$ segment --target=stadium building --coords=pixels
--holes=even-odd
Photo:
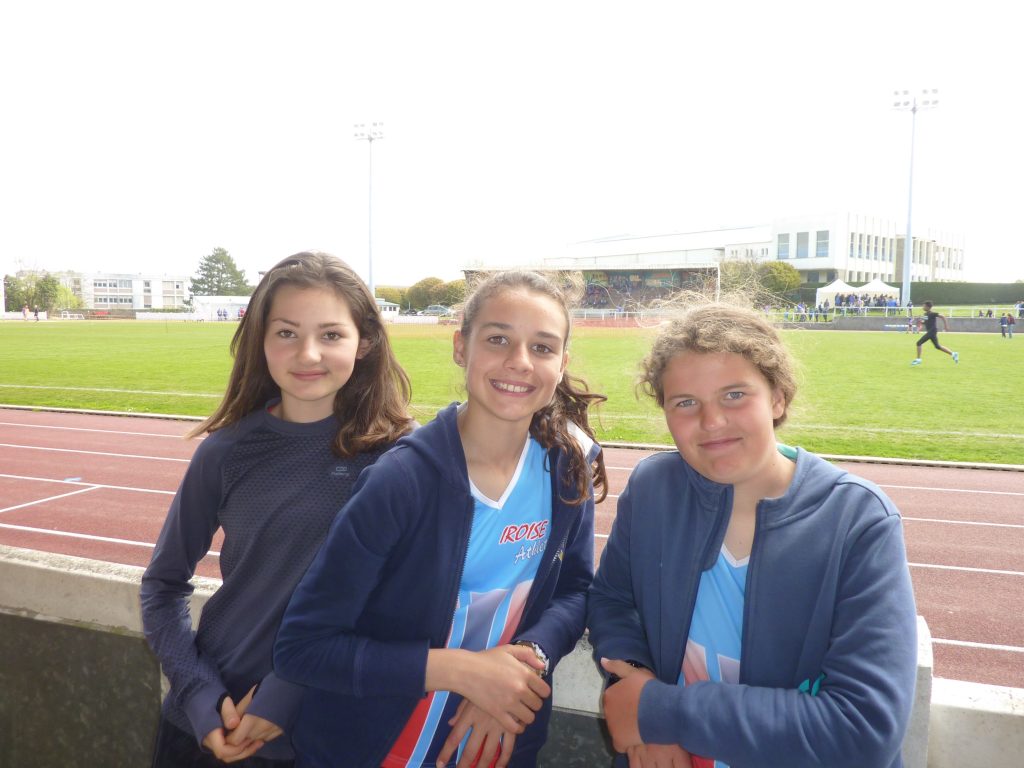
[[[61,272],[54,275],[81,300],[85,309],[118,310],[183,309],[189,295],[188,289],[190,278],[184,275],[126,274]]]
[[[851,213],[778,217],[771,224],[636,237],[622,236],[577,243],[569,246],[563,255],[545,257],[531,268],[582,272],[587,285],[586,306],[628,310],[632,304],[643,305],[661,296],[685,288],[705,286],[717,278],[718,266],[725,260],[787,261],[799,272],[803,284],[824,284],[839,280],[860,284],[875,280],[896,284],[903,281],[905,236],[894,221]],[[955,281],[964,279],[964,239],[960,234],[927,231],[913,238],[913,257],[910,264],[912,282]],[[481,270],[465,269],[466,277]]]

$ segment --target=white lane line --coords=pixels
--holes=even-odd
[[[75,449],[41,447],[37,446],[4,443],[0,443],[0,448],[4,447],[25,450],[35,450],[51,452],[71,453],[87,455],[103,456],[121,458],[139,459],[159,461],[166,461],[182,463],[188,463],[192,460],[189,458],[178,458],[125,454],[109,452],[79,450]]]
[[[919,563],[912,562],[907,564],[911,567],[948,570],[977,573],[981,573],[999,575],[1020,576],[1024,576],[1024,572],[1017,571],[979,568]]]
[[[48,502],[89,492],[96,489],[93,487],[84,487],[70,492],[40,499],[13,506],[0,509],[0,514],[15,510],[34,506]]]
[[[962,525],[968,525],[1009,528],[1014,529],[1024,529],[1024,525],[1020,524],[991,523],[987,522],[968,521],[912,517],[902,516],[903,521],[914,521]]]
[[[920,491],[933,491],[943,493],[959,493],[1024,497],[1024,492],[978,490],[929,486],[928,487],[920,486],[895,485],[889,484],[879,484],[879,487],[884,488],[900,489]]]
[[[174,495],[175,491],[154,489],[85,482],[79,480],[59,479],[40,477],[5,474],[0,473],[0,478],[4,478],[16,480],[24,480],[48,483],[55,483],[64,485],[81,486],[89,488],[120,490],[132,492],[147,493],[165,495]]]
[[[11,422],[0,422],[0,426],[17,427],[22,427],[36,429],[44,429],[62,431],[85,432],[118,435],[150,437],[161,438],[170,438],[178,440],[184,440],[184,434],[165,434],[114,430],[91,428],[82,428],[50,425],[46,425]]]
[[[983,643],[955,640],[936,638],[932,638],[932,644],[938,644],[949,645],[987,650],[1006,651],[1020,653],[1024,653],[1024,647]]]
[[[0,529],[3,529],[63,537],[118,544],[153,549],[156,545],[153,543],[130,540],[94,535],[38,528],[33,527],[0,523]],[[219,557],[220,551],[209,550],[206,554],[215,557]]]
[[[127,389],[85,387],[59,386],[32,385],[0,383],[0,388],[13,389],[44,390],[115,393],[166,396],[209,398],[221,398],[223,393],[212,394],[208,393],[136,390]]]

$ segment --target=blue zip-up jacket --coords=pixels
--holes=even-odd
[[[361,476],[351,500],[335,520],[324,545],[294,593],[283,619],[275,647],[275,669],[283,678],[309,686],[292,736],[300,765],[378,768],[424,693],[428,649],[445,647],[454,613],[474,511],[465,457],[456,424],[456,403],[442,410],[435,420],[406,437]],[[573,649],[584,628],[586,593],[593,576],[593,496],[573,507],[560,499],[576,497],[575,489],[561,484],[567,458],[556,448],[549,452],[552,470],[552,522],[548,547],[534,580],[514,641],[535,641],[548,654],[552,670],[559,659]],[[549,697],[534,722],[516,740],[513,763],[529,762],[545,741],[551,705]],[[591,457],[600,449],[592,444]]]
[[[716,758],[734,768],[806,766],[896,768],[902,765],[900,749],[911,711],[916,675],[916,614],[898,510],[876,486],[799,449],[794,478],[783,497],[760,501],[746,581],[739,684],[708,682],[677,686],[701,572],[712,567],[721,550],[732,504],[732,487],[713,483],[688,466],[678,453],[658,454],[639,463],[619,500],[617,516],[589,596],[588,624],[596,658],[635,660],[650,668],[658,678],[644,686],[639,705],[639,728],[644,743],[679,744],[693,754]]]

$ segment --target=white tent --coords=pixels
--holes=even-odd
[[[875,279],[859,288],[855,289],[859,295],[867,294],[871,296],[881,295],[894,298],[899,301],[901,294],[900,288],[891,286],[885,283],[878,278]]]
[[[821,305],[828,299],[830,307],[835,306],[835,297],[838,295],[846,296],[852,293],[859,296],[860,289],[854,288],[839,278],[828,285],[820,288],[816,290],[815,305]]]

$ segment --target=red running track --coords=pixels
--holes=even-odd
[[[193,423],[161,419],[0,409],[0,544],[140,566],[147,564],[169,503],[197,443],[181,439]],[[934,640],[935,676],[1024,688],[1024,472],[858,463],[842,465],[882,486],[902,512],[918,612],[926,618]],[[612,448],[605,452],[611,487],[609,499],[597,507],[595,548],[600,555],[615,513],[615,501],[634,466],[647,452]],[[197,573],[219,578],[218,554],[221,542],[219,534]]]

